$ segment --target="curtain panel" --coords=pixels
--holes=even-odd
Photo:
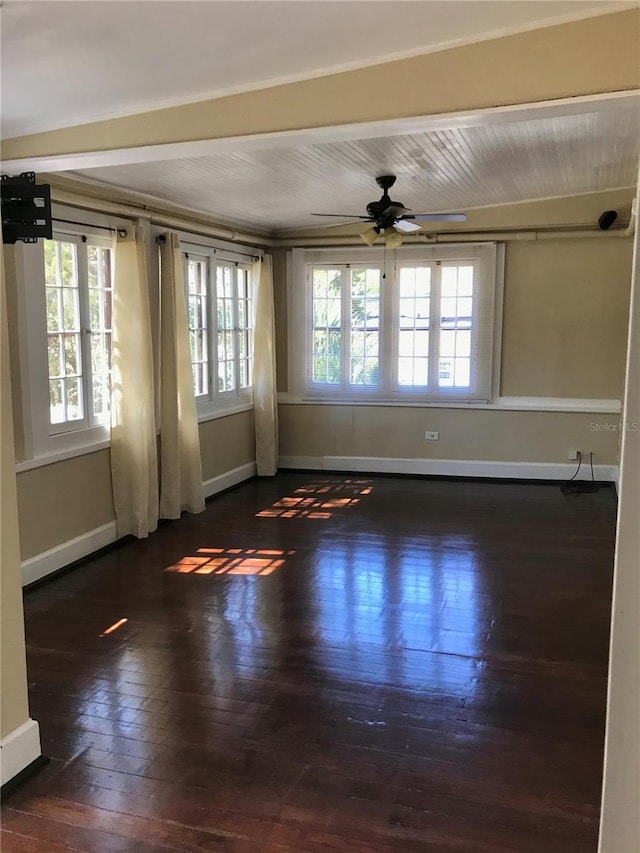
[[[160,310],[160,517],[172,519],[179,518],[182,510],[197,513],[205,509],[198,423],[193,381],[185,290],[183,259],[178,235],[169,231],[161,243]]]
[[[255,420],[257,475],[262,476],[273,476],[277,471],[278,445],[278,421],[276,379],[274,299],[273,293],[272,260],[271,255],[265,255],[263,260],[253,263],[253,282],[257,289],[254,340],[253,388]]]
[[[118,237],[116,245],[112,324],[111,431],[111,470],[118,536],[130,534],[143,539],[156,529],[158,518],[158,482],[153,359],[145,244],[142,229],[133,226],[124,237]]]

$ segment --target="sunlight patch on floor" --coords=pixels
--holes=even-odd
[[[199,548],[194,555],[186,555],[174,564],[166,568],[166,572],[190,574],[220,575],[224,574],[237,575],[258,575],[263,576],[270,575],[286,562],[286,557],[295,554],[295,551],[288,551],[268,549],[245,549]]]
[[[269,508],[256,513],[256,517],[277,518],[294,518],[327,519],[331,518],[336,510],[356,506],[360,501],[362,496],[371,494],[373,481],[348,479],[343,481],[325,480],[304,485],[295,490],[294,495],[281,498]]]

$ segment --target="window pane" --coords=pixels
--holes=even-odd
[[[75,244],[62,242],[58,244],[59,248],[59,272],[61,284],[64,287],[77,288],[76,257]]]
[[[351,306],[351,320],[352,326],[365,326],[365,300],[356,298],[357,299],[352,299]]]
[[[94,377],[93,381],[92,392],[94,415],[104,415],[108,409],[108,399],[104,383],[100,377],[96,378]]]
[[[459,356],[469,357],[471,354],[471,332],[462,330],[456,332],[456,356],[461,357]]]
[[[43,247],[44,251],[46,296],[46,314],[48,338],[48,374],[50,381],[50,424],[61,424],[71,420],[80,420],[85,416],[81,392],[83,365],[80,343],[80,318],[79,285],[77,273],[77,256],[75,244],[56,240],[46,240]]]
[[[80,379],[73,378],[66,381],[66,392],[67,420],[71,421],[83,419],[82,391]]]
[[[397,380],[399,386],[408,387],[426,387],[428,383],[428,364],[431,299],[431,268],[407,266],[400,268],[399,326],[399,342],[397,366],[398,375]]]
[[[208,262],[205,258],[187,257],[187,303],[190,351],[191,358],[194,394],[198,397],[209,396],[208,381],[209,346],[208,337],[208,296],[207,292],[208,270]]]
[[[79,330],[79,316],[78,293],[77,288],[71,288],[67,287],[62,290],[63,328],[68,331],[73,330]]]
[[[52,240],[43,240],[44,251],[45,273],[45,285],[48,287],[54,287],[58,286],[57,275],[57,262],[56,241]]]
[[[455,330],[442,330],[440,334],[440,352],[441,356],[451,357],[455,356],[455,350],[456,334]]]
[[[429,331],[416,331],[414,337],[414,354],[418,356],[428,357],[429,339]]]
[[[313,307],[313,318],[314,326],[327,326],[327,302],[325,298],[321,300],[314,300]]]
[[[253,320],[252,311],[251,290],[249,280],[249,273],[247,269],[238,266],[237,273],[238,290],[237,299],[237,315],[238,319],[237,328],[238,374],[239,389],[245,389],[250,387],[252,383],[250,357],[252,353],[253,339],[251,325]]]
[[[80,362],[79,349],[79,335],[65,335],[64,340],[65,368],[65,376],[77,376],[79,373]]]
[[[327,270],[321,269],[315,269],[313,272],[313,298],[320,300],[326,299],[328,295],[327,290],[328,273]]]
[[[442,268],[441,279],[441,296],[447,298],[457,296],[457,267],[445,267]]]
[[[93,417],[103,422],[107,421],[110,408],[111,366],[112,298],[112,253],[110,248],[88,244],[87,249],[89,272],[88,282],[89,318],[91,333],[91,363],[92,379],[90,384],[91,392],[91,405]]]
[[[380,284],[380,270],[373,268],[367,269],[350,269],[350,312],[351,320],[349,380],[352,385],[377,385],[379,375],[379,366]]]
[[[452,265],[443,267],[442,272],[441,322],[440,339],[439,383],[440,387],[469,388],[471,384],[471,330],[473,319],[473,265],[466,264],[458,266]]]
[[[458,268],[458,296],[471,296],[473,289],[473,266],[462,266]]]
[[[47,327],[49,332],[59,331],[61,327],[61,291],[55,287],[46,287],[46,301]]]
[[[92,329],[99,327],[100,323],[100,295],[98,290],[94,288],[89,291],[89,302],[90,324]]]
[[[351,357],[360,356],[364,356],[365,350],[365,336],[363,332],[352,332],[351,337]]]
[[[340,372],[341,340],[341,289],[342,275],[341,270],[314,268],[312,276],[313,285],[312,292],[313,341],[312,362],[312,382],[323,384],[339,384],[341,380]],[[364,289],[365,281],[362,275],[359,286]],[[361,311],[365,310],[363,301]]]
[[[60,335],[48,335],[48,355],[49,375],[51,378],[58,377],[62,375],[61,365],[62,363],[60,351],[61,347]]]
[[[466,358],[455,358],[455,374],[454,383],[455,387],[468,387],[470,384],[470,359]]]
[[[50,380],[49,386],[50,392],[50,423],[55,424],[64,423],[66,419],[65,413],[64,396],[64,383],[62,379]]]

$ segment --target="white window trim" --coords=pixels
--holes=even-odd
[[[398,262],[429,262],[463,259],[479,248],[493,250],[493,255],[485,262],[493,264],[494,288],[486,296],[481,310],[485,313],[485,323],[489,324],[492,343],[487,353],[489,390],[486,396],[469,395],[456,389],[440,389],[426,393],[421,389],[402,389],[381,387],[373,392],[369,389],[326,390],[310,388],[306,377],[307,364],[295,357],[295,353],[307,353],[309,324],[311,319],[311,292],[307,279],[308,265],[313,263],[337,265],[370,263],[374,266],[381,265],[384,257],[383,248],[344,247],[331,249],[293,249],[287,272],[287,284],[289,309],[288,322],[290,337],[288,356],[289,397],[302,402],[336,404],[450,407],[493,404],[499,391],[504,277],[504,246],[496,243],[465,243],[458,244],[413,246],[397,249]],[[385,296],[381,296],[381,315],[380,327],[394,315],[383,306]],[[393,252],[386,252],[387,269],[394,267]]]
[[[196,409],[199,423],[205,422],[237,413],[253,409],[253,387],[231,391],[219,392],[215,386],[217,382],[217,360],[215,354],[214,338],[217,334],[216,275],[216,262],[232,264],[248,269],[251,285],[251,258],[248,253],[254,254],[251,249],[246,253],[239,253],[236,247],[229,246],[199,235],[177,230],[181,253],[208,260],[208,330],[210,395],[196,397]],[[168,229],[153,226],[152,235],[154,240]],[[256,310],[255,287],[251,299]],[[261,256],[261,252],[255,249],[255,257]],[[188,297],[185,277],[185,295]]]
[[[104,424],[49,435],[49,404],[46,309],[44,285],[44,260],[42,243],[28,244],[18,242],[15,247],[19,372],[24,458],[15,464],[18,473],[106,449],[110,447],[110,425]],[[136,225],[143,227],[146,241],[150,290],[149,295],[153,330],[156,326],[159,294],[159,272],[156,238],[168,229],[141,219],[126,218],[112,214],[105,214],[78,207],[55,203],[52,207],[52,218],[78,221],[82,225],[54,224],[55,230],[70,234],[106,237],[109,233],[93,226],[129,230]],[[240,253],[236,244],[209,238],[192,232],[177,231],[183,245],[195,240],[200,250],[215,250],[221,259],[251,265],[251,257],[263,257],[263,250],[250,246],[243,246]],[[198,422],[202,423],[253,409],[253,394],[234,395],[207,411],[198,411]],[[157,355],[158,339],[154,331],[154,351]]]
[[[35,467],[55,461],[108,446],[110,435],[110,424],[88,425],[84,423],[76,429],[67,425],[61,430],[51,433],[49,421],[49,387],[47,343],[46,297],[44,279],[44,261],[43,242],[33,244],[17,243],[15,252],[16,262],[20,372],[25,459],[17,464],[26,470],[24,466]],[[54,203],[52,210],[52,218],[78,221],[80,225],[54,222],[54,235],[91,236],[103,245],[110,234],[102,228],[129,229],[133,228],[133,221]]]

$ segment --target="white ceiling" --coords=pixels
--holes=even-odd
[[[636,3],[606,0],[528,0],[522,3],[497,0],[311,0],[305,2],[189,0],[159,2],[98,0],[75,1],[3,0],[1,14],[1,118],[3,138],[222,95],[366,65],[563,20],[632,6]]]
[[[216,219],[269,231],[324,225],[328,222],[309,215],[313,212],[365,214],[365,204],[381,195],[374,176],[385,173],[397,174],[398,180],[390,196],[417,212],[463,211],[479,207],[630,187],[635,184],[640,153],[640,98],[606,110],[594,105],[592,112],[478,125],[402,135],[221,153],[188,159],[91,169],[70,174],[139,192],[211,214]]]

